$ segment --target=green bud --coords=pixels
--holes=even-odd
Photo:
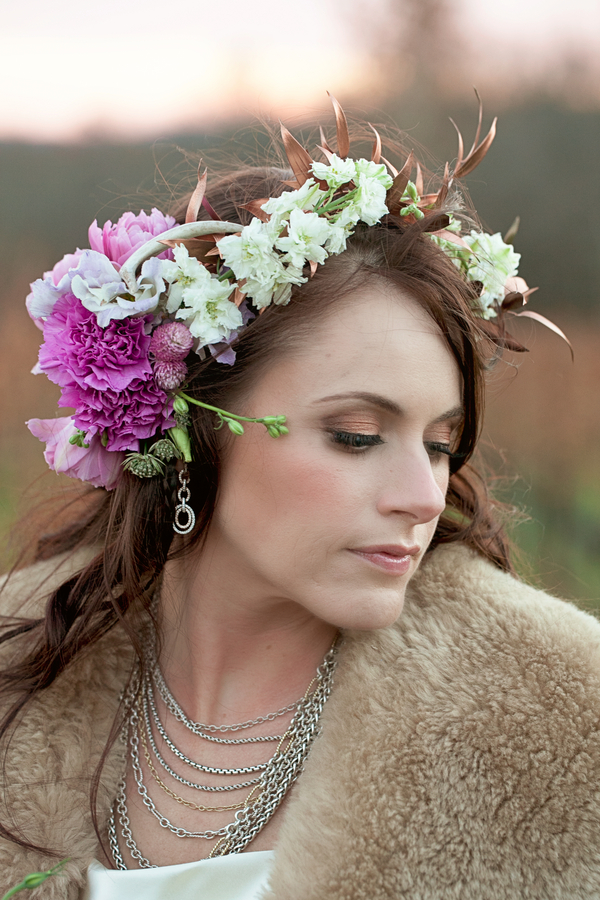
[[[106,447],[108,443],[108,436],[106,432],[103,432],[101,438],[101,442],[103,447]]]
[[[284,425],[279,425],[279,430],[280,434],[284,435],[289,433],[289,429]]]
[[[280,417],[276,416],[267,416],[265,417],[264,417],[260,420],[265,426],[277,424]]]
[[[22,883],[25,888],[34,888],[40,885],[49,878],[52,877],[53,873],[45,872],[41,872],[37,873],[33,873],[29,875],[24,879]]]
[[[416,188],[416,186],[413,182],[409,180],[407,184],[406,190],[409,195],[413,201],[417,202],[420,198]]]
[[[71,445],[78,446],[82,448],[88,448],[89,444],[85,443],[85,432],[79,430],[70,437],[69,442]]]
[[[423,219],[424,217],[424,213],[418,207],[414,209],[414,214],[417,219]]]
[[[191,445],[189,435],[186,428],[176,426],[176,427],[169,429],[169,434],[173,442],[187,463],[192,461]]]
[[[268,427],[267,425],[267,430],[270,436],[276,438],[280,436],[280,431],[278,426],[270,425]]]
[[[183,415],[189,412],[189,405],[185,399],[180,396],[176,396],[173,402],[173,408],[175,412]]]
[[[241,423],[235,420],[225,418],[224,420],[227,425],[229,429],[233,434],[240,435],[244,435],[244,429]]]

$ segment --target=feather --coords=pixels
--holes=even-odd
[[[379,165],[381,159],[381,155],[382,145],[381,138],[379,134],[375,128],[369,122],[369,126],[375,134],[375,141],[372,150],[371,161]]]
[[[341,106],[335,97],[329,92],[327,92],[333,105],[336,120],[337,138],[337,147],[338,155],[345,160],[349,152],[350,142],[347,122],[345,114]]]
[[[401,207],[401,199],[406,189],[415,160],[413,152],[411,151],[401,171],[397,173],[391,187],[388,189],[386,197],[386,204],[389,210],[392,215],[398,215]]]
[[[293,136],[285,126],[281,123],[281,132],[286,154],[299,186],[302,186],[310,176],[310,172],[313,160],[308,153]]]
[[[199,211],[205,194],[207,179],[207,168],[201,176],[200,174],[200,163],[198,169],[198,181],[195,189],[191,196],[187,207],[185,219],[186,223],[197,221]]]

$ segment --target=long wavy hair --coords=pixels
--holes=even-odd
[[[85,513],[54,533],[45,534],[36,542],[38,560],[89,548],[89,562],[51,592],[43,615],[6,625],[0,643],[20,641],[20,651],[0,674],[0,693],[3,697],[0,725],[0,741],[4,746],[28,703],[52,684],[80,653],[117,625],[125,629],[143,666],[145,653],[139,639],[139,616],[152,617],[151,596],[168,559],[199,551],[210,526],[218,495],[220,468],[228,438],[216,430],[213,413],[194,407],[191,427],[194,462],[189,465],[197,523],[193,533],[183,541],[172,532],[178,471],[171,465],[163,478],[140,479],[125,471],[115,490],[93,489],[88,493]],[[461,457],[452,460],[446,510],[440,519],[430,547],[460,540],[504,570],[511,570],[507,541],[483,482],[469,463],[479,436],[483,414],[484,382],[489,345],[472,311],[474,292],[447,256],[424,233],[424,222],[407,225],[390,217],[374,227],[358,226],[344,253],[329,258],[305,284],[294,288],[289,305],[269,307],[244,330],[236,344],[237,362],[231,367],[212,359],[187,358],[190,372],[185,391],[217,407],[243,412],[245,396],[274,359],[308,340],[322,316],[375,279],[394,286],[414,298],[435,322],[462,374],[464,417],[457,449]],[[246,224],[252,216],[243,206],[252,200],[281,195],[291,174],[278,167],[244,168],[213,182],[206,197],[222,219]],[[91,801],[94,818],[101,765],[119,729],[118,715],[92,786]],[[0,822],[0,834],[24,846],[50,851],[30,843]],[[181,222],[185,205],[184,200],[175,211]],[[199,218],[208,216],[202,208]]]

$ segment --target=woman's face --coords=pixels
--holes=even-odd
[[[310,343],[275,361],[254,387],[242,412],[248,416],[286,414],[289,434],[273,440],[261,425],[248,425],[244,436],[233,438],[223,468],[218,501],[205,550],[221,567],[226,583],[236,578],[245,596],[292,603],[337,627],[368,629],[389,625],[400,615],[406,587],[432,538],[445,503],[449,474],[448,454],[461,417],[462,389],[458,368],[437,327],[416,302],[393,287],[378,281],[339,304],[316,326]]]

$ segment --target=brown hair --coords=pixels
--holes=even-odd
[[[507,543],[481,479],[468,464],[479,437],[482,416],[486,342],[470,309],[475,294],[446,255],[424,233],[424,222],[408,225],[390,217],[376,227],[358,226],[344,253],[329,258],[306,284],[294,289],[288,306],[271,306],[244,330],[236,345],[237,360],[234,367],[194,357],[186,392],[220,408],[235,410],[257,377],[277,355],[306,340],[321,315],[375,277],[408,292],[436,322],[461,372],[464,389],[464,420],[457,449],[460,456],[452,460],[446,512],[441,517],[431,546],[460,540],[503,569],[510,570]],[[125,471],[116,490],[95,489],[87,516],[39,542],[38,558],[86,547],[97,549],[89,563],[51,593],[44,617],[22,621],[18,627],[7,627],[0,641],[26,637],[21,655],[0,674],[0,691],[13,701],[0,722],[0,739],[6,739],[14,722],[28,702],[50,685],[79,653],[120,622],[143,663],[143,652],[138,639],[138,616],[150,613],[150,596],[168,558],[190,552],[202,545],[216,504],[223,436],[215,431],[213,413],[195,407],[191,426],[195,461],[189,466],[197,526],[187,542],[173,542],[176,470],[172,465],[164,478],[139,479]],[[241,206],[251,200],[282,194],[290,172],[272,167],[243,169],[213,183],[207,197],[224,220],[248,223],[251,214]],[[32,846],[1,824],[0,833],[26,846]],[[92,810],[99,781],[98,771],[92,793]],[[119,728],[116,722],[106,752]]]

